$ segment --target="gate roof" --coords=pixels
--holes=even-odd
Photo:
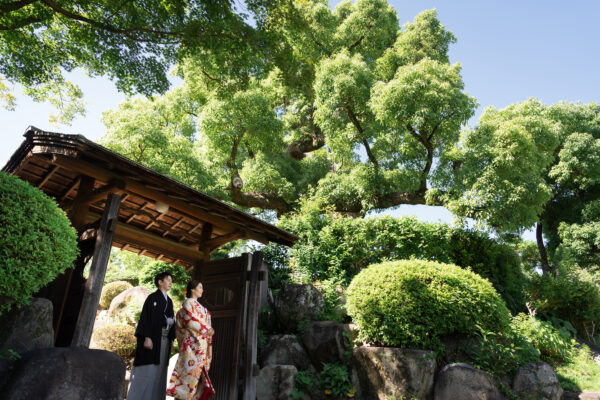
[[[24,135],[26,139],[9,160],[3,171],[16,175],[54,197],[62,208],[67,212],[72,208],[82,180],[86,176],[95,179],[93,190],[84,195],[90,209],[83,221],[91,227],[98,222],[104,209],[108,192],[122,195],[121,206],[113,245],[143,255],[191,268],[200,260],[206,259],[208,254],[224,244],[237,239],[253,239],[263,243],[274,242],[289,246],[299,239],[294,235],[251,215],[156,172],[81,136],[43,131],[30,126]]]

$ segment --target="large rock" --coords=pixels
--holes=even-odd
[[[458,399],[465,400],[505,400],[495,384],[491,376],[485,372],[463,363],[455,363],[444,366],[439,372],[435,383],[434,392],[434,400],[454,400]]]
[[[316,319],[323,311],[324,307],[324,300],[322,294],[310,284],[287,284],[276,295],[274,303],[274,307],[279,321],[284,328],[288,331],[297,331],[299,324]]]
[[[37,350],[27,353],[17,362],[11,378],[4,391],[3,399],[8,400],[119,400],[123,398],[124,388],[125,365],[122,359],[116,354],[102,350],[93,350],[81,347],[72,347],[68,348],[53,348]]]
[[[525,399],[556,400],[560,400],[563,394],[563,390],[551,366],[541,361],[536,363],[531,363],[521,367],[518,371],[513,380],[513,393],[520,398]]]
[[[307,326],[304,332],[303,339],[303,343],[314,366],[321,371],[323,363],[340,363],[344,361],[345,353],[350,347],[350,330],[348,325],[338,323],[331,321],[314,321]]]
[[[44,348],[53,347],[54,343],[53,316],[53,307],[50,300],[42,298],[33,298],[28,305],[25,305],[19,309],[12,310],[0,318],[0,356],[5,354],[11,349],[17,353],[22,354],[32,350]]]
[[[299,370],[309,370],[312,366],[309,358],[306,352],[298,342],[294,335],[275,335],[270,337],[265,347],[261,352],[260,356],[261,366],[274,365],[293,365]]]
[[[357,398],[364,399],[377,399],[386,400],[390,398],[426,399],[432,391],[436,366],[435,353],[431,351],[377,347],[358,347],[353,350],[353,382],[357,389]]]
[[[128,306],[134,302],[142,306],[145,300],[150,293],[150,291],[146,288],[141,286],[137,286],[124,291],[118,295],[112,300],[108,311],[108,315],[112,318],[122,318],[127,312]]]
[[[297,369],[292,365],[268,365],[260,370],[256,383],[257,392],[257,400],[291,400],[295,382],[295,376]]]

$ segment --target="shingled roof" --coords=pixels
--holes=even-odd
[[[198,260],[206,259],[206,255],[226,243],[237,239],[253,239],[263,243],[273,242],[289,246],[298,240],[296,236],[216,199],[145,167],[81,136],[43,131],[30,126],[25,133],[25,140],[2,170],[8,173],[16,175],[54,197],[62,208],[69,211],[77,194],[83,177],[88,176],[95,180],[89,195],[90,207],[84,222],[92,225],[98,221],[104,209],[107,193],[117,193],[123,196],[113,245],[136,253],[192,268]]]

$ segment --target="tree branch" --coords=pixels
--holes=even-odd
[[[213,81],[220,82],[220,80],[216,78],[215,78],[210,75],[203,69],[201,69],[202,74],[206,76],[209,79]]]
[[[546,250],[543,239],[543,233],[542,229],[543,227],[541,222],[537,222],[536,227],[536,238],[538,249],[540,255],[541,265],[542,271],[544,275],[550,275],[551,271],[551,267],[550,267]]]
[[[46,5],[56,12],[68,18],[84,22],[96,27],[112,33],[123,34],[128,34],[136,32],[140,32],[170,36],[180,36],[181,32],[162,31],[143,27],[135,27],[124,29],[111,26],[104,23],[93,20],[65,9],[50,0],[40,0]]]
[[[427,189],[427,177],[430,171],[432,165],[433,159],[433,147],[428,139],[417,133],[411,125],[407,123],[406,126],[412,136],[416,138],[425,148],[427,152],[427,160],[424,168],[422,172],[422,177],[420,183],[419,192],[424,194]]]
[[[29,5],[37,1],[38,0],[22,0],[20,1],[13,1],[7,4],[0,5],[0,9],[1,11],[0,16],[3,16],[11,12],[16,11]]]
[[[14,26],[10,26],[0,25],[0,31],[5,31],[16,30],[32,24],[37,23],[42,21],[42,19],[34,17],[28,17],[19,22],[15,25]]]
[[[360,44],[363,40],[366,37],[363,35],[353,44],[349,47],[349,50],[350,52],[354,50],[353,49],[360,45]]]
[[[384,209],[404,204],[413,205],[425,205],[444,206],[441,195],[433,199],[428,203],[425,198],[425,193],[420,191],[414,192],[401,192],[381,193],[376,196],[373,209]],[[369,210],[364,210],[359,202],[350,205],[346,204],[335,204],[335,211],[346,214],[355,215],[363,214]]]
[[[275,210],[279,217],[292,209],[290,206],[283,198],[258,192],[249,192],[245,193],[238,189],[232,187],[230,191],[232,201],[236,204],[240,206],[249,208],[253,207],[265,209]]]
[[[234,173],[235,171],[235,176],[239,176],[238,172],[237,171],[237,166],[235,162],[235,160],[237,156],[239,145],[244,135],[243,136],[243,133],[238,135],[237,139],[235,140],[230,153],[230,157],[226,164],[228,168],[230,168]]]
[[[326,55],[330,57],[331,56],[331,52],[327,50],[323,44],[318,41],[314,35],[314,33],[311,29],[310,32],[310,33],[313,40],[319,47],[321,47],[326,54]]]
[[[351,52],[355,48],[361,44],[365,37],[365,35],[363,35],[353,44],[349,47],[349,51]],[[366,30],[369,31],[373,27],[369,24],[366,25]]]
[[[315,132],[307,139],[293,142],[289,144],[285,151],[288,154],[293,158],[297,160],[301,160],[306,157],[306,153],[308,153],[318,149],[325,145],[325,137],[318,127],[315,126]]]
[[[364,139],[364,133],[360,122],[357,117],[349,106],[345,106],[348,116],[351,121],[358,131],[362,139],[362,144],[364,145],[369,159],[374,166],[379,167],[378,162],[371,150],[369,145],[366,139]]]

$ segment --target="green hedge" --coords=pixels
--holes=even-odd
[[[508,331],[510,321],[510,314],[504,303],[489,281],[470,271],[454,265],[420,260],[402,260],[373,265],[360,272],[352,281],[347,292],[347,305],[348,313],[359,328],[361,337],[374,345],[424,349],[443,351],[442,338],[447,335],[458,334],[472,335],[479,326],[486,330],[497,332]]]
[[[72,267],[78,252],[75,232],[65,214],[50,197],[19,178],[0,172],[0,314],[14,305],[18,307],[25,303],[31,296],[61,273],[67,268]]]
[[[266,255],[273,264],[282,266],[288,261],[294,272],[309,281],[332,280],[349,283],[356,274],[369,265],[392,260],[408,259],[412,257],[453,264],[463,267],[469,267],[478,274],[490,280],[513,313],[526,311],[524,291],[527,281],[521,270],[521,261],[517,253],[510,247],[499,243],[480,232],[453,228],[446,224],[434,223],[425,223],[409,217],[395,218],[389,216],[364,218],[343,218],[330,215],[303,214],[298,216],[287,217],[282,220],[281,226],[297,234],[300,238],[289,254],[289,262],[274,245],[267,248]],[[272,274],[281,280],[281,270],[274,269]]]

